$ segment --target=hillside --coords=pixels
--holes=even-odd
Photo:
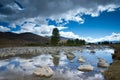
[[[44,44],[42,45],[49,43],[49,39],[35,34],[31,33],[23,33],[19,34],[8,32],[0,32],[0,47],[3,46],[22,46],[30,44]]]

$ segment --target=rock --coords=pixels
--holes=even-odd
[[[29,62],[33,62],[33,60],[29,60]]]
[[[75,57],[75,55],[74,54],[69,52],[69,53],[66,54],[67,58],[70,60],[74,59]]]
[[[105,60],[101,59],[99,59],[99,61],[97,65],[98,65],[98,67],[106,68],[110,66],[109,65]]]
[[[90,53],[95,53],[95,51],[93,50],[91,50]]]
[[[88,49],[92,47],[90,45],[86,45],[86,49],[87,47]]]
[[[50,77],[54,74],[53,70],[49,67],[45,66],[46,67],[41,67],[36,69],[33,73],[35,75],[41,77]]]
[[[78,59],[79,62],[84,63],[86,61],[82,58],[84,57],[79,56]]]
[[[60,58],[60,55],[58,54],[53,54],[52,57]]]
[[[100,68],[100,71],[103,75],[105,71],[106,70],[101,69]]]
[[[15,56],[15,53],[9,53],[10,56]]]
[[[55,55],[59,55],[60,51],[56,50],[52,50],[52,49],[47,53]]]
[[[91,71],[95,68],[93,66],[89,65],[82,65],[78,67],[78,70],[83,71]]]

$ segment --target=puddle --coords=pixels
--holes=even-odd
[[[64,51],[60,50],[61,51],[57,54],[40,54],[40,55],[28,58],[24,59],[26,58],[15,57],[7,59],[1,60],[0,61],[0,80],[104,80],[104,78],[100,71],[102,68],[97,67],[98,59],[99,58],[101,58],[107,61],[109,64],[113,62],[111,54],[113,53],[113,50],[108,48],[103,48],[105,49],[94,49],[95,53],[91,53],[91,50],[87,49],[77,50],[73,50],[72,52],[76,57],[70,61],[64,53]],[[40,78],[33,75],[33,71],[37,68],[41,66],[44,66],[47,65],[51,67],[54,72],[54,75],[52,77],[48,78]],[[85,64],[86,64],[94,66],[94,70],[89,72],[85,72],[77,70],[78,66],[82,65]],[[78,56],[81,56],[85,59],[85,63],[80,63],[78,60]],[[104,68],[105,71],[108,68]]]

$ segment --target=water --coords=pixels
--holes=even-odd
[[[101,58],[107,61],[109,64],[113,62],[112,58],[111,53],[113,53],[113,50],[108,48],[103,48],[105,49],[94,49],[95,53],[91,53],[89,49],[73,50],[72,53],[76,56],[75,58],[71,60],[67,59],[66,55],[65,55],[63,50],[59,50],[61,51],[56,55],[58,55],[61,57],[55,57],[54,54],[43,54],[36,56],[35,56],[28,58],[13,57],[8,59],[0,60],[0,80],[104,80],[104,78],[100,71],[102,69],[106,70],[108,68],[101,68],[97,67],[98,59],[99,58]],[[54,72],[54,75],[52,77],[48,78],[43,78],[37,77],[33,75],[33,71],[37,68],[41,66],[46,66],[46,65],[50,66]],[[89,72],[86,72],[80,71],[76,68],[79,68],[77,67],[84,64],[86,64],[94,66],[94,70]],[[78,56],[82,56],[85,60],[85,63],[80,63],[78,60]]]

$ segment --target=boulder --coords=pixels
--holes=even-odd
[[[91,71],[95,68],[93,66],[89,65],[82,65],[78,67],[78,70],[83,71]]]
[[[95,51],[93,50],[91,50],[90,53],[95,53]]]
[[[60,55],[58,54],[53,54],[52,57],[60,58]]]
[[[98,67],[106,68],[110,66],[109,65],[105,60],[101,59],[99,59],[99,61],[97,65],[98,65]]]
[[[69,53],[66,54],[67,58],[70,60],[74,59],[75,57],[75,55],[74,54],[69,52]]]
[[[86,61],[82,58],[84,57],[79,56],[78,59],[79,62],[84,63]]]
[[[100,69],[100,71],[103,75],[105,71],[104,69]]]
[[[41,67],[34,70],[33,74],[40,77],[50,77],[54,74],[53,70],[49,67],[45,66],[46,67]]]

